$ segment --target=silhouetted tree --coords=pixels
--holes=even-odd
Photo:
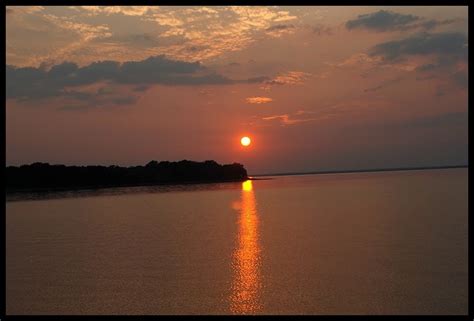
[[[120,167],[115,165],[107,166],[76,166],[54,165],[36,162],[30,165],[10,166],[6,167],[6,192],[30,190],[95,188],[118,186],[131,186],[161,184],[192,183],[199,182],[241,181],[247,179],[247,172],[243,165],[237,163],[221,165],[211,159],[204,162],[197,162],[186,160],[175,162],[164,161],[160,162],[153,160],[144,166]]]

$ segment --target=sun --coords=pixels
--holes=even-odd
[[[242,146],[246,146],[245,147],[250,145],[251,143],[251,139],[249,137],[245,136],[241,138],[241,142]]]

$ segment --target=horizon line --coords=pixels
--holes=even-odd
[[[468,163],[463,165],[455,165],[433,166],[406,167],[382,168],[355,169],[345,170],[335,170],[319,171],[297,172],[270,173],[260,174],[249,174],[249,177],[270,176],[288,176],[297,175],[320,174],[326,174],[349,173],[372,172],[397,171],[422,170],[439,169],[462,168],[468,168]]]

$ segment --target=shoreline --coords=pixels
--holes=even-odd
[[[240,179],[220,180],[185,181],[179,182],[146,183],[111,185],[95,185],[72,187],[44,188],[40,189],[27,189],[5,190],[5,195],[8,196],[35,193],[42,194],[60,192],[70,192],[91,191],[112,188],[140,187],[155,186],[172,186],[187,185],[210,184],[222,183],[241,182],[248,180],[272,180],[271,176],[291,176],[312,175],[335,174],[366,173],[376,172],[403,171],[426,170],[445,169],[468,168],[468,165],[458,165],[454,166],[425,167],[407,168],[370,169],[358,170],[327,171],[305,172],[280,173],[270,174],[258,174],[250,175],[245,178]]]
[[[425,167],[420,167],[398,168],[384,168],[372,169],[350,170],[346,170],[324,171],[300,172],[277,173],[261,174],[253,174],[249,177],[256,177],[279,176],[288,176],[307,175],[330,174],[356,173],[373,172],[401,171],[427,170],[444,169],[468,168],[468,165],[454,165],[452,166],[447,166]]]
[[[5,193],[7,196],[34,193],[42,194],[60,192],[70,192],[91,191],[103,189],[114,188],[138,187],[157,186],[172,186],[187,185],[210,184],[222,183],[237,182],[243,182],[253,178],[247,177],[244,179],[220,180],[189,181],[178,182],[162,183],[150,183],[132,184],[110,185],[90,186],[70,187],[66,187],[35,189],[30,189],[6,190]]]

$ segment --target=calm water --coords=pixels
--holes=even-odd
[[[289,176],[247,182],[173,187],[122,188],[78,193],[50,194],[43,200],[29,194],[29,200],[10,199],[6,204],[6,274],[7,314],[467,314],[468,254],[467,168],[441,170]]]

